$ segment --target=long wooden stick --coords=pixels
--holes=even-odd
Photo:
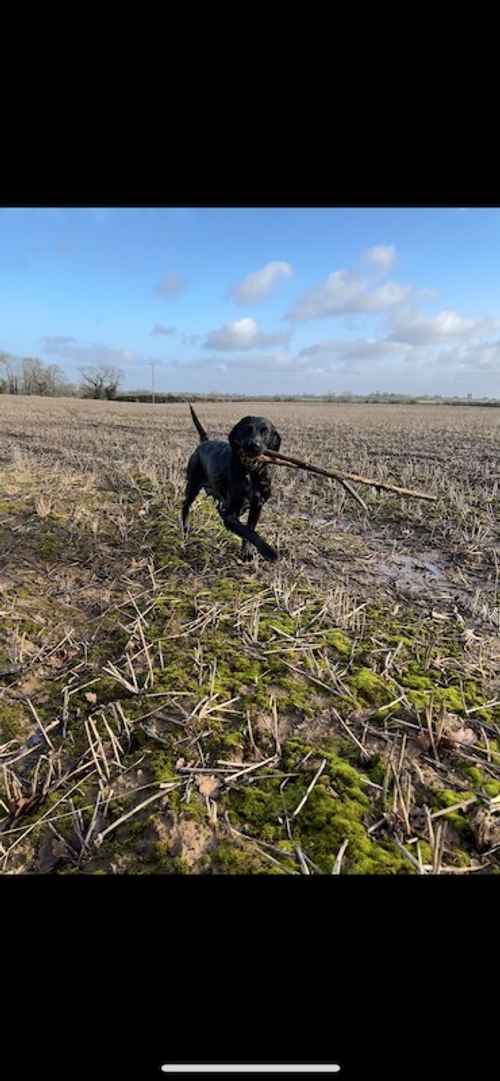
[[[270,464],[283,465],[289,465],[302,468],[306,470],[324,475],[337,480],[342,486],[359,504],[367,514],[368,512],[368,507],[362,498],[351,486],[343,476],[326,472],[318,467],[311,466],[294,459],[288,458],[270,451],[266,451],[261,455],[261,459],[266,457]]]
[[[351,481],[381,489],[395,492],[400,495],[432,501],[437,501],[437,496],[404,488],[355,474],[335,472],[331,472],[304,462],[301,460],[282,455],[272,451],[266,450],[259,456],[261,460],[266,460],[273,464],[292,465],[310,472],[337,480],[347,488],[347,481]],[[356,499],[357,494],[352,489],[348,489]]]

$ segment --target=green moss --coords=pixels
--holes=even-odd
[[[398,633],[398,634],[385,633],[384,637],[388,644],[395,646],[402,645],[409,647],[413,645],[413,641],[409,636]]]
[[[282,613],[277,614],[276,613],[269,615],[262,615],[259,622],[259,640],[263,642],[278,636],[280,631],[289,636],[294,636],[297,631],[297,623],[290,617]]]
[[[493,779],[486,772],[475,766],[463,766],[462,771],[474,785],[486,793],[490,798],[494,798],[500,794],[500,782]]]
[[[265,875],[285,873],[290,869],[290,864],[283,860],[283,870],[264,858],[249,844],[243,848],[234,842],[220,842],[214,851],[212,859],[211,872],[215,874],[246,875],[250,874]]]
[[[434,794],[433,803],[436,809],[453,806],[453,805],[474,797],[474,793],[470,791],[457,792],[453,790],[443,789],[438,791]],[[443,815],[443,818],[450,823],[456,831],[465,839],[471,838],[471,832],[467,816],[468,807],[463,810],[456,810]]]
[[[229,731],[222,736],[218,741],[218,745],[220,746],[221,750],[230,752],[241,751],[244,741],[244,733],[236,731]]]
[[[401,679],[403,686],[417,689],[406,690],[406,696],[419,712],[424,712],[432,699],[434,706],[445,709],[454,713],[464,713],[464,698],[466,706],[471,706],[473,699],[464,694],[463,699],[460,688],[453,686],[441,687],[432,682],[428,677],[409,676],[403,675]],[[488,711],[477,711],[482,714]]]
[[[0,742],[6,742],[17,738],[22,739],[30,728],[23,705],[7,705],[0,697]]]
[[[320,590],[306,581],[297,581],[297,615],[293,617],[267,589],[268,567],[250,571],[231,558],[239,543],[224,535],[211,500],[201,499],[195,509],[194,532],[185,550],[181,548],[173,495],[169,488],[169,507],[149,499],[148,539],[142,550],[153,550],[163,583],[143,628],[147,641],[161,637],[165,669],[157,667],[155,647],[151,650],[155,674],[154,691],[187,691],[181,702],[188,712],[213,689],[220,700],[235,699],[231,713],[213,713],[204,721],[203,753],[208,769],[220,758],[246,759],[250,747],[245,715],[270,714],[270,695],[276,696],[279,716],[293,727],[317,716],[330,697],[308,676],[317,674],[328,681],[328,663],[353,659],[354,671],[341,676],[348,691],[334,702],[343,716],[346,701],[367,704],[382,718],[389,702],[401,693],[391,679],[375,672],[387,651],[400,647],[394,671],[414,706],[424,712],[432,696],[437,716],[443,707],[463,715],[463,701],[457,673],[462,672],[463,644],[455,627],[449,623],[427,630],[426,617],[407,606],[397,615],[387,605],[367,606],[361,644],[338,628],[313,626],[317,667],[292,649],[286,637],[301,638],[324,602]],[[161,808],[162,829],[158,830],[158,809],[148,818],[141,812],[109,835],[91,864],[98,871],[114,860],[126,874],[277,874],[298,871],[297,844],[321,872],[330,874],[340,847],[347,839],[342,874],[412,874],[412,865],[379,828],[376,837],[367,831],[382,813],[382,794],[365,784],[365,778],[383,786],[386,771],[382,755],[362,759],[353,743],[335,739],[308,742],[297,737],[282,741],[282,759],[277,768],[259,771],[231,788],[222,784],[217,792],[218,818],[215,844],[189,869],[186,859],[171,856],[171,842],[157,839],[171,828]],[[94,623],[76,609],[74,626],[83,627],[88,646],[89,671],[80,671],[81,682],[99,675],[101,680],[90,688],[97,696],[97,705],[122,699],[131,723],[163,701],[129,693],[101,670],[111,658],[126,673],[122,655],[129,636],[118,624],[129,620],[122,610]],[[160,746],[139,724],[135,725],[132,750],[140,743],[146,777],[162,783],[180,780],[175,764],[180,755],[197,757],[193,746],[175,746],[182,734],[177,726],[162,725]],[[447,790],[427,797],[460,833],[459,839],[448,830],[446,862],[465,867],[473,839],[468,826],[469,810],[448,813],[448,807],[472,793]],[[27,632],[40,646],[56,619],[68,620],[69,607],[50,608],[50,625],[37,624],[31,617],[47,608],[31,590],[15,590],[26,618],[7,622],[9,629]],[[168,808],[174,821],[183,817],[207,825],[207,806],[194,784],[187,804],[183,787],[168,793]],[[82,720],[96,707],[85,700],[85,691],[71,695],[70,707],[71,754],[77,759],[88,747]],[[35,528],[42,554],[68,545],[58,524],[49,518]],[[248,641],[249,620],[238,629],[236,617],[244,602],[258,596],[260,622],[257,642]],[[463,679],[464,703],[486,719],[482,704],[488,700],[480,683]],[[462,782],[483,796],[497,794],[500,784],[479,769]],[[49,706],[37,706],[44,722],[61,709],[61,681],[53,680]],[[186,625],[204,610],[216,605],[214,621],[204,629],[198,650],[199,630],[186,631]],[[232,822],[255,841],[220,840],[226,810]],[[72,796],[78,806],[95,803],[95,783],[83,784]],[[294,815],[323,757],[327,765],[298,815]],[[266,841],[283,853],[270,852],[281,864],[277,868],[257,847]],[[267,733],[258,724],[253,730],[261,752],[266,745]],[[113,803],[113,815],[131,809],[129,798]],[[424,863],[433,862],[429,845],[423,840],[419,846]],[[149,493],[152,481],[138,474],[138,485]],[[191,720],[185,735],[196,734],[198,720]],[[303,676],[289,669],[286,662],[306,668]],[[284,773],[297,774],[279,791]],[[130,492],[129,510],[137,504],[137,492]],[[287,834],[285,813],[291,825],[292,839]],[[273,735],[269,734],[270,751],[274,750]]]
[[[172,758],[173,757],[162,751],[157,751],[148,755],[148,764],[152,771],[154,779],[159,783],[165,783],[179,780],[179,775],[173,767]]]
[[[418,713],[425,712],[429,702],[429,695],[427,695],[422,691],[411,690],[406,692],[406,696],[408,700],[414,707]]]
[[[454,848],[450,854],[449,859],[452,865],[458,867],[468,867],[471,863],[471,859],[469,854],[460,849]]]
[[[313,747],[295,739],[290,739],[283,748],[284,769],[291,772],[300,767],[300,762],[309,751],[315,755],[311,760],[313,768],[322,757],[327,761],[320,783],[316,784],[296,819],[293,813],[299,805],[312,778],[309,771],[292,781],[281,792],[279,779],[272,778],[260,778],[259,783],[231,793],[229,797],[232,815],[236,816],[245,832],[275,844],[283,837],[283,820],[285,813],[294,824],[294,834],[307,856],[325,873],[331,873],[339,849],[345,840],[349,841],[344,860],[344,872],[351,874],[376,874],[411,873],[411,867],[391,842],[375,843],[368,833],[365,819],[370,807],[370,801],[363,787],[363,778],[359,771],[342,759],[335,750]]]
[[[325,642],[343,656],[350,656],[352,649],[352,643],[348,636],[342,631],[338,629],[325,631],[324,636]]]
[[[453,805],[474,797],[475,793],[471,791],[457,791],[446,789],[441,789],[436,794],[437,800],[439,808]]]
[[[431,690],[433,687],[433,681],[427,676],[418,675],[410,671],[402,673],[401,680],[403,686],[418,690]]]
[[[232,600],[239,597],[241,595],[242,587],[240,582],[236,579],[226,577],[221,579],[212,587],[211,594],[216,600]]]
[[[186,860],[179,856],[173,856],[169,850],[168,846],[162,841],[158,841],[153,844],[149,858],[145,861],[144,868],[144,873],[163,874],[180,874],[185,875],[190,873],[190,867]]]
[[[418,846],[409,846],[408,850],[412,855],[416,856],[414,849],[418,847],[420,854],[422,863],[428,865],[433,863],[433,859],[432,850],[428,842],[419,839]]]
[[[481,770],[476,767],[472,766],[464,766],[461,771],[476,785],[480,785],[482,782],[485,776]]]
[[[377,754],[371,764],[367,772],[370,779],[376,784],[383,785],[386,771],[386,767],[380,755]]]
[[[464,708],[464,704],[462,696],[458,688],[453,687],[449,687],[444,690],[437,690],[437,697],[450,711],[457,712],[463,712]]]
[[[352,677],[350,683],[351,687],[357,691],[359,696],[371,704],[380,706],[388,702],[396,695],[393,686],[389,685],[382,677],[372,670],[366,667],[362,667]]]

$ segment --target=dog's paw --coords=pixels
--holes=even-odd
[[[279,558],[278,553],[270,546],[266,545],[261,554],[266,561],[272,562],[276,562]]]

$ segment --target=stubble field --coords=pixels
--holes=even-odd
[[[500,871],[500,411],[491,408],[199,403],[197,410],[210,435],[223,437],[246,412],[267,414],[281,432],[283,453],[436,494],[437,503],[409,500],[363,487],[368,515],[334,482],[274,466],[273,496],[263,513],[259,530],[281,552],[278,564],[239,562],[239,541],[223,529],[212,502],[202,495],[193,506],[191,536],[183,546],[179,524],[186,461],[198,440],[185,404],[155,406],[0,396],[0,867],[3,873],[374,874],[491,874]]]

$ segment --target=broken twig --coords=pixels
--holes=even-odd
[[[432,501],[437,501],[437,496],[404,488],[355,474],[327,471],[319,467],[306,463],[301,460],[282,455],[266,449],[259,457],[259,461],[267,461],[273,464],[291,465],[319,475],[325,476],[338,481],[367,511],[367,507],[358,494],[346,482],[351,481],[377,488],[395,492],[400,495]]]

